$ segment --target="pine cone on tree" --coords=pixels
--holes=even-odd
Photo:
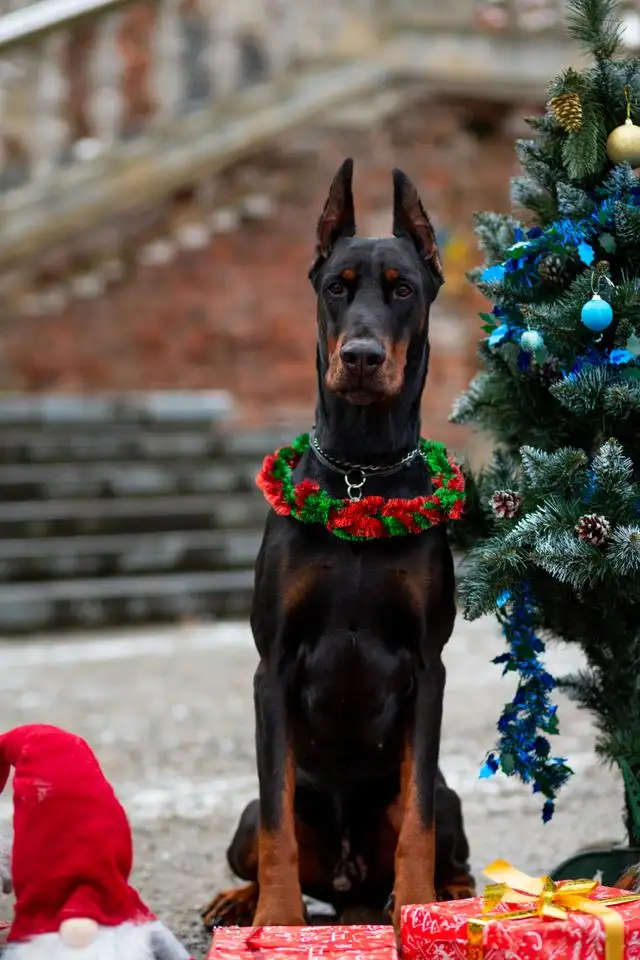
[[[549,254],[541,260],[538,266],[538,272],[542,280],[552,284],[556,284],[562,281],[565,268],[565,262],[563,258],[554,254]]]
[[[607,540],[610,534],[610,523],[606,518],[595,514],[583,515],[579,520],[575,528],[578,538],[583,541],[595,546],[600,546]]]
[[[536,372],[540,381],[543,385],[547,386],[551,383],[555,383],[563,378],[560,360],[555,357],[549,357],[538,365]]]
[[[637,210],[633,208],[629,208],[627,204],[618,201],[615,206],[615,227],[616,239],[623,245],[629,247],[633,247],[637,240],[640,218]]]
[[[504,519],[514,519],[520,512],[522,500],[519,494],[513,491],[505,491],[503,490],[494,492],[489,502],[495,516]]]
[[[579,94],[575,92],[568,92],[554,97],[550,100],[551,111],[564,130],[568,132],[578,132],[582,126],[583,118],[583,110],[581,100]]]

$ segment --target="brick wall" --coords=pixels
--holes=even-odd
[[[474,373],[480,298],[464,280],[464,272],[479,261],[470,222],[475,209],[503,209],[508,201],[508,179],[516,171],[513,147],[517,116],[530,111],[462,101],[441,101],[421,97],[365,130],[344,121],[318,126],[278,144],[264,177],[279,185],[275,207],[268,219],[242,221],[234,231],[214,235],[203,250],[181,250],[172,262],[163,266],[138,262],[133,273],[95,300],[72,300],[59,312],[13,318],[5,327],[5,355],[13,386],[26,390],[89,391],[102,389],[171,388],[224,388],[236,394],[245,420],[276,419],[294,414],[310,416],[315,388],[314,349],[315,335],[314,300],[306,276],[313,245],[313,231],[331,176],[345,155],[356,157],[355,190],[359,230],[375,235],[390,230],[391,166],[401,166],[414,179],[440,233],[447,281],[431,317],[432,358],[424,406],[425,431],[460,449],[471,442],[462,429],[446,423],[452,402]],[[243,175],[259,185],[262,174],[260,157],[243,166]],[[230,188],[238,171],[230,171]]]

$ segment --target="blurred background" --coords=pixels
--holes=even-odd
[[[447,422],[451,404],[474,372],[480,297],[465,281],[465,271],[478,262],[471,223],[474,210],[506,208],[510,176],[517,172],[513,140],[527,131],[521,118],[544,107],[546,80],[578,58],[564,34],[560,0],[123,0],[0,0],[0,631],[10,633],[69,627],[245,615],[264,508],[252,482],[263,455],[312,421],[315,386],[313,296],[307,280],[315,224],[332,174],[346,154],[356,157],[356,197],[359,231],[376,235],[390,230],[391,167],[398,164],[415,180],[437,227],[447,278],[431,323],[432,358],[424,405],[424,432],[474,460],[484,455],[481,442]],[[638,4],[624,8],[628,47],[640,44]]]
[[[223,855],[244,804],[257,794],[253,739],[252,677],[256,657],[247,621],[254,563],[266,509],[253,481],[263,456],[313,423],[315,306],[306,275],[314,245],[314,228],[332,175],[347,154],[356,157],[356,206],[360,232],[377,235],[391,230],[391,166],[400,166],[414,179],[437,227],[447,280],[432,314],[430,374],[424,400],[424,432],[477,463],[486,454],[481,440],[447,422],[451,404],[473,376],[483,303],[464,276],[479,260],[472,229],[473,211],[508,207],[510,176],[518,173],[513,144],[528,131],[521,118],[544,109],[547,80],[579,58],[564,33],[560,0],[35,0],[0,0],[0,639],[0,729],[37,721],[59,724],[89,739],[132,820],[136,846],[135,884],[200,957],[208,944],[197,910],[231,879]],[[446,654],[448,674],[442,753],[444,775],[462,797],[476,875],[497,855],[538,874],[585,844],[622,838],[620,779],[597,763],[591,719],[560,695],[561,751],[576,772],[550,825],[541,825],[539,800],[510,778],[477,779],[502,704],[513,691],[490,660],[503,648],[492,617],[468,625],[460,616]],[[574,651],[552,650],[546,663],[553,674],[580,668]],[[624,8],[629,50],[640,48],[638,2]],[[0,800],[0,828],[8,827],[12,803],[7,790]],[[5,899],[0,919],[11,916]]]

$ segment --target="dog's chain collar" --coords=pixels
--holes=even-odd
[[[460,518],[465,506],[464,477],[460,468],[448,454],[444,445],[436,441],[420,438],[418,450],[424,469],[431,479],[430,493],[409,497],[362,496],[361,488],[368,477],[396,472],[411,462],[415,455],[413,451],[394,464],[375,466],[343,464],[326,457],[321,448],[314,446],[308,433],[304,433],[266,457],[256,479],[257,485],[276,514],[292,518],[304,524],[320,525],[333,535],[344,540],[361,542],[421,533],[437,525]],[[318,479],[307,476],[296,482],[293,478],[297,466],[310,450],[345,478],[351,467],[362,470],[364,475],[348,477],[349,497],[335,497],[322,487]]]
[[[310,442],[310,448],[321,463],[332,471],[343,475],[349,499],[354,502],[362,499],[364,486],[367,480],[372,477],[385,477],[395,474],[411,463],[421,452],[419,447],[414,448],[399,460],[389,465],[377,465],[355,464],[336,460],[325,453],[320,446],[314,429],[311,435]]]

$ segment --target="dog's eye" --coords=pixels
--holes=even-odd
[[[398,283],[394,288],[394,295],[398,298],[403,299],[408,297],[413,294],[413,289],[409,284],[405,283]]]
[[[331,294],[335,296],[339,296],[343,295],[346,291],[345,284],[340,281],[334,281],[327,286],[327,291]]]

